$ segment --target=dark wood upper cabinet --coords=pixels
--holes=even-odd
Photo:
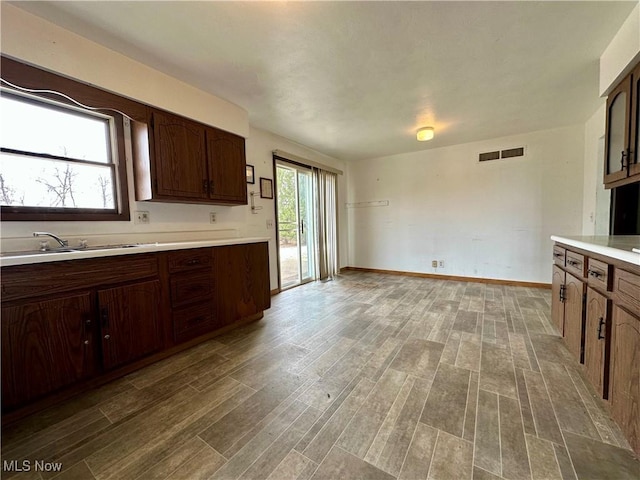
[[[95,329],[92,318],[90,292],[84,292],[79,294],[55,299],[25,301],[2,308],[2,352],[2,405],[4,409],[25,403],[83,379],[94,373],[95,359],[94,343],[92,339]]]
[[[208,129],[206,133],[210,188],[210,197],[213,199],[247,204],[245,142],[243,138],[227,132],[212,129]]]
[[[158,350],[162,347],[161,326],[158,308],[160,301],[160,283],[157,279],[114,288],[99,290],[98,295],[100,330],[102,337],[103,365],[106,370],[124,364]]]
[[[606,109],[606,125],[604,171],[604,178],[605,188],[612,188],[640,181],[640,161],[638,157],[638,146],[640,142],[640,109],[639,105],[640,83],[640,63],[631,73],[620,82],[607,98]]]
[[[245,140],[241,137],[170,113],[149,108],[149,122],[132,122],[132,129],[136,200],[184,203],[219,204],[226,205],[247,205]]]
[[[155,170],[158,196],[194,199],[208,199],[208,183],[207,162],[205,142],[205,130],[202,126],[176,116],[154,111],[152,122],[153,138],[155,157]]]

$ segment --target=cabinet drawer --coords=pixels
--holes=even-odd
[[[174,311],[173,316],[173,322],[174,338],[177,343],[182,342],[214,330],[216,328],[215,317],[212,306],[209,303]]]
[[[55,262],[40,264],[15,266],[2,268],[2,302],[24,298],[42,296],[67,292],[76,289],[113,284],[155,276],[158,272],[158,262],[155,254],[137,254],[112,257]]]
[[[565,263],[567,271],[568,271],[581,278],[584,278],[586,273],[586,265],[585,258],[583,255],[570,251],[566,251],[566,258]]]
[[[168,255],[168,268],[170,273],[190,270],[206,267],[210,267],[212,264],[212,248],[203,248],[199,249],[184,250],[173,252]]]
[[[612,284],[612,278],[611,274],[612,270],[612,266],[606,263],[589,257],[587,260],[588,267],[587,272],[588,284],[591,286],[601,290],[610,291]]]
[[[616,268],[614,275],[614,284],[613,288],[614,292],[615,300],[632,313],[640,317],[640,276]]]
[[[171,290],[171,302],[173,307],[179,307],[202,300],[213,299],[214,287],[214,283],[211,274],[207,272],[197,273],[186,272],[186,273],[172,275],[170,280]]]
[[[554,246],[553,249],[553,253],[554,263],[564,268],[565,264],[566,249],[563,248],[558,246]]]

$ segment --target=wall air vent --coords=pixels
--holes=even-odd
[[[496,160],[500,158],[500,152],[498,151],[493,151],[495,152],[491,152],[481,153],[479,155],[479,161],[482,162],[493,160]]]
[[[517,157],[521,157],[525,155],[525,147],[518,147],[514,148],[506,149],[500,151],[496,151],[480,153],[478,158],[479,162],[483,162],[501,159],[504,159]]]
[[[501,151],[501,158],[506,158],[519,157],[524,156],[524,147],[520,147],[516,148],[513,148]]]

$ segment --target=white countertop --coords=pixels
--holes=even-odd
[[[552,235],[551,240],[588,251],[610,257],[636,265],[640,266],[640,235],[618,236],[560,236]]]
[[[61,261],[105,257],[136,254],[165,251],[219,246],[266,242],[270,241],[268,237],[252,237],[250,238],[237,238],[191,241],[177,242],[143,243],[130,247],[122,248],[110,248],[100,249],[96,247],[86,250],[67,252],[53,252],[49,253],[19,252],[12,254],[0,257],[0,266],[4,267],[9,266],[41,263]]]

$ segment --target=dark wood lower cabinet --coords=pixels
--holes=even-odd
[[[609,395],[612,416],[623,428],[632,447],[636,452],[640,452],[640,319],[618,306],[614,305],[613,309],[611,369],[611,383]]]
[[[268,249],[268,243],[254,243],[256,244],[224,246],[215,248],[215,256],[217,285],[216,294],[218,314],[227,324],[242,318],[250,316],[270,308],[270,299]]]
[[[604,296],[588,286],[587,292],[585,337],[584,362],[588,378],[598,393],[605,398],[609,397],[606,387],[606,382],[608,375],[608,368],[606,352],[607,340],[610,335],[611,326],[608,314],[608,308],[609,300]]]
[[[95,356],[91,310],[91,299],[89,291],[75,295],[51,300],[29,301],[2,308],[2,400],[3,408],[10,408],[30,401],[86,378],[95,372]]]
[[[99,315],[103,365],[105,369],[111,369],[139,358],[156,351],[162,348],[161,325],[158,307],[160,303],[160,280],[152,280],[98,291]]]
[[[620,260],[560,243],[554,246],[552,317],[554,322],[561,330],[566,346],[577,360],[583,363],[586,377],[608,407],[612,417],[618,424],[636,453],[640,454],[640,266]],[[562,263],[562,251],[574,262],[572,270]]]
[[[584,330],[583,307],[583,301],[585,289],[585,284],[580,280],[567,272],[565,281],[564,308],[564,325],[563,336],[568,348],[578,362],[582,362],[582,350]]]
[[[2,411],[18,417],[28,404],[45,404],[50,393],[61,397],[86,386],[117,377],[205,339],[241,320],[257,319],[270,305],[268,243],[246,244],[38,264],[2,268],[1,356],[2,364]]]
[[[564,290],[565,272],[556,265],[553,266],[552,283],[552,318],[556,327],[561,336],[564,332]]]

